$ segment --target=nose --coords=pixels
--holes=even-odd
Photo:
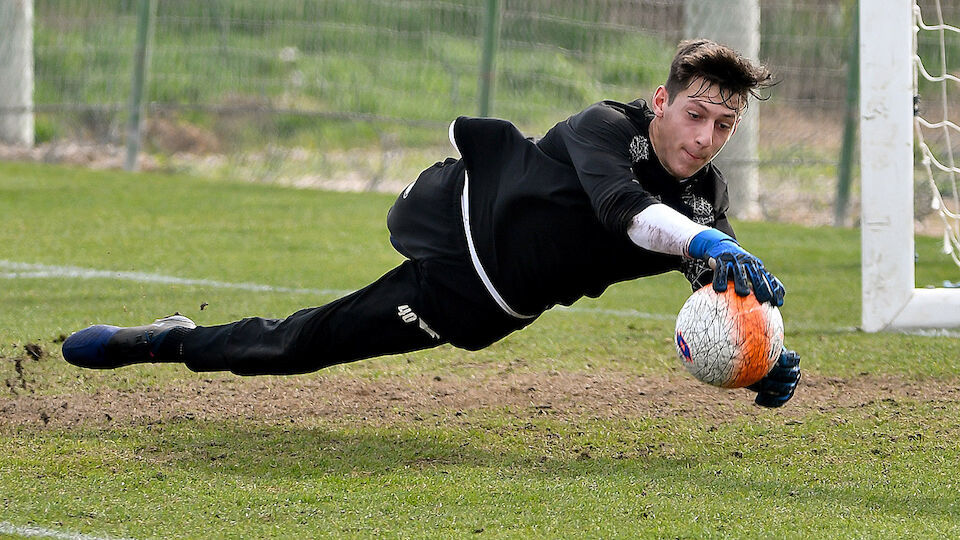
[[[699,127],[696,134],[695,141],[698,146],[708,148],[712,145],[713,131],[713,126],[708,123],[703,123],[705,124]]]

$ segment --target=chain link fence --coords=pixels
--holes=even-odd
[[[448,154],[445,126],[458,115],[478,115],[483,92],[486,3],[466,0],[155,0],[144,98],[145,116],[140,168],[324,188],[398,191],[424,167]],[[499,0],[489,114],[514,121],[526,133],[536,137],[558,121],[598,100],[648,98],[664,78],[677,42],[687,36],[685,0]],[[759,105],[759,161],[763,218],[830,222],[845,111],[853,36],[855,0],[760,0],[760,58],[780,79],[769,100]],[[122,166],[137,41],[138,0],[33,0],[34,147],[4,145],[0,157],[79,163],[97,167]],[[6,34],[11,19],[0,19],[0,35]]]

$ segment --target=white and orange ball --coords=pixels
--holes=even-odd
[[[783,347],[784,327],[780,310],[768,303],[760,304],[752,293],[744,297],[738,296],[731,282],[726,292],[718,293],[708,284],[691,295],[683,305],[677,317],[675,334],[677,350],[686,369],[695,377],[705,383],[726,388],[736,388],[748,386],[760,380],[772,369],[779,357]]]

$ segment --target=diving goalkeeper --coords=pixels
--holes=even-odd
[[[693,40],[680,43],[665,83],[656,90],[649,105],[645,101],[597,103],[555,125],[539,140],[527,138],[511,123],[498,119],[459,117],[449,127],[450,140],[462,158],[449,158],[426,169],[402,192],[386,218],[392,244],[407,259],[369,286],[322,306],[304,309],[284,319],[249,318],[218,326],[201,327],[179,314],[136,328],[96,325],[74,333],[62,345],[66,361],[85,368],[113,368],[142,362],[182,362],[193,371],[229,371],[241,375],[306,373],[339,363],[450,344],[468,350],[481,349],[526,326],[556,304],[569,305],[584,296],[597,297],[612,283],[680,270],[696,289],[708,285],[723,292],[731,281],[738,295],[754,294],[759,301],[782,306],[785,289],[758,259],[739,245],[726,215],[729,202],[725,180],[711,161],[734,133],[750,98],[773,83],[768,69],[711,40]],[[800,374],[798,354],[785,350],[773,370],[753,387],[758,405],[780,407],[793,396]]]

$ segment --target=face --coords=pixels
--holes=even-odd
[[[664,86],[659,87],[654,96],[652,107],[655,117],[650,126],[650,138],[655,151],[665,169],[678,180],[692,176],[716,156],[735,130],[739,119],[740,99],[735,95],[723,103],[725,96],[718,87],[704,84],[698,77],[670,103],[669,96]]]

